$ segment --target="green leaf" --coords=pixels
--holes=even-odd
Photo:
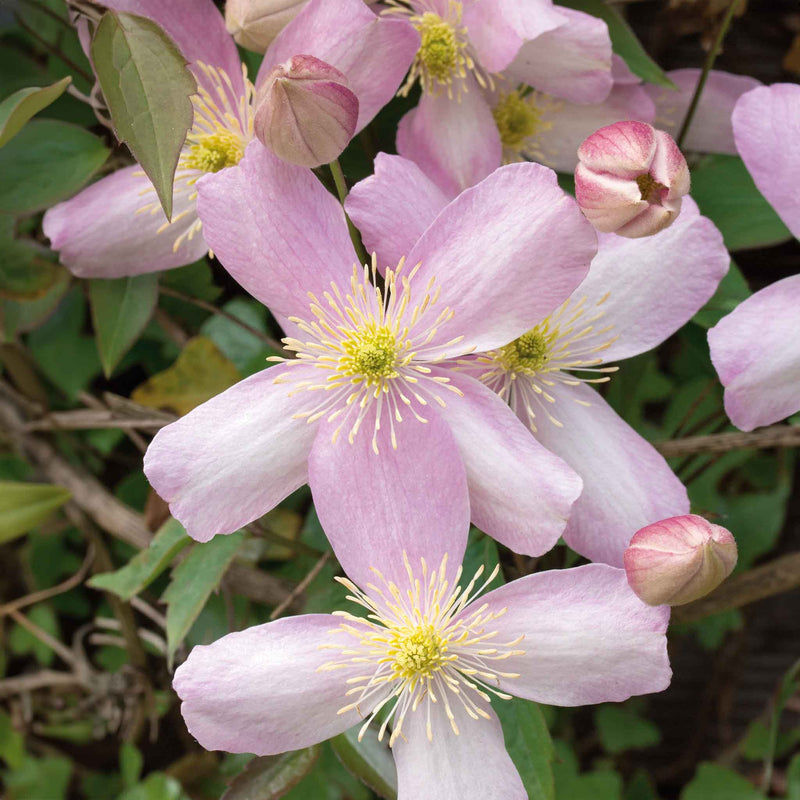
[[[72,496],[66,488],[54,485],[0,481],[0,543],[8,541],[33,529],[44,521]]]
[[[336,755],[347,770],[373,790],[377,795],[388,800],[397,800],[397,774],[393,756],[385,742],[380,742],[374,729],[368,729],[362,740],[358,741],[359,727],[355,727],[332,739],[331,744]]]
[[[595,722],[601,742],[605,750],[611,754],[618,754],[630,749],[644,748],[657,744],[660,740],[660,732],[657,726],[651,722],[639,716],[630,707],[614,705],[602,705],[595,709]]]
[[[143,763],[143,756],[136,746],[128,742],[124,742],[121,746],[119,756],[120,772],[125,788],[132,788],[139,780],[141,774]]]
[[[218,586],[227,568],[244,541],[244,536],[241,532],[228,535],[220,535],[206,543],[196,545],[185,559],[173,570],[170,584],[161,598],[167,605],[166,625],[168,657],[171,662],[176,649],[187,633],[205,605],[210,595]]]
[[[614,52],[624,59],[631,71],[647,82],[673,89],[677,88],[664,72],[646,52],[632,29],[618,11],[601,0],[557,0],[558,5],[578,10],[601,19],[607,23]]]
[[[711,763],[701,763],[698,768],[696,775],[684,789],[681,795],[681,800],[763,800],[764,796],[748,781],[739,775],[721,766]]]
[[[19,769],[4,773],[5,784],[9,790],[8,796],[9,800],[61,800],[65,800],[73,766],[68,758],[58,756],[38,759],[27,757]]]
[[[231,782],[221,800],[276,800],[284,795],[301,780],[312,768],[319,755],[319,745],[275,756],[259,757],[250,761],[243,771]]]
[[[68,76],[47,87],[35,87],[20,89],[0,103],[0,148],[8,143],[34,115],[48,106],[63,94],[72,79]]]
[[[0,757],[7,763],[10,768],[15,769],[21,766],[25,758],[24,736],[14,729],[12,721],[8,714],[0,709]]]
[[[33,120],[10,142],[0,152],[0,213],[21,214],[42,210],[74,195],[104,163],[109,152],[101,140],[80,127],[62,122],[50,120]]]
[[[27,300],[39,298],[46,294],[63,274],[65,270],[52,261],[53,255],[31,241],[19,240],[15,238],[15,219],[9,215],[0,214],[0,249],[4,253],[0,263],[0,298],[15,300]]]
[[[173,181],[180,152],[193,119],[193,110],[190,98],[197,90],[196,83],[181,53],[160,27],[149,19],[122,12],[107,12],[102,18],[93,37],[91,51],[96,73],[107,102],[118,138],[128,146],[155,188],[167,218],[172,217]]]
[[[184,792],[179,781],[163,773],[155,772],[147,776],[146,780],[129,789],[119,796],[116,800],[190,800]]]
[[[793,757],[789,764],[786,775],[787,783],[787,800],[800,800],[800,754]]]
[[[714,295],[701,310],[693,317],[692,321],[704,328],[710,328],[717,324],[721,318],[731,312],[743,301],[748,298],[751,294],[748,284],[741,271],[735,263],[731,262],[730,269],[720,283]]]
[[[729,155],[708,155],[693,169],[691,193],[702,213],[714,222],[722,234],[727,248],[731,250],[765,247],[792,239],[792,234],[756,187],[741,158]]]
[[[49,645],[35,636],[32,632],[17,623],[11,630],[8,641],[9,650],[16,655],[32,654],[42,666],[50,666],[55,658],[55,653]],[[50,603],[41,603],[26,610],[26,614],[29,620],[56,639],[60,639],[59,621]]]
[[[492,705],[502,724],[507,750],[519,772],[530,800],[555,800],[555,788],[553,770],[554,748],[547,725],[540,707],[533,702],[516,698],[508,701],[496,701]]]
[[[127,602],[144,589],[164,571],[176,555],[191,541],[180,524],[175,519],[169,519],[158,531],[148,547],[136,554],[127,565],[114,572],[95,575],[87,581],[88,585],[94,588],[112,592]]]
[[[106,377],[110,377],[115,367],[140,335],[150,318],[156,306],[158,297],[158,275],[153,273],[111,280],[90,280],[89,291],[93,323],[101,362]]]
[[[29,332],[43,322],[56,308],[69,287],[70,275],[67,270],[60,270],[57,274],[57,279],[49,289],[41,296],[31,300],[21,300],[0,299],[0,341],[12,341],[18,333]]]

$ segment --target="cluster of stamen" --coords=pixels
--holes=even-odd
[[[515,412],[527,418],[532,431],[538,430],[535,419],[542,412],[551,423],[560,428],[563,424],[549,411],[556,398],[547,390],[558,385],[575,386],[581,383],[602,383],[611,380],[608,374],[617,371],[617,366],[603,366],[602,354],[618,337],[609,335],[613,325],[597,326],[604,313],[603,305],[609,297],[607,293],[593,306],[587,306],[585,297],[577,301],[569,298],[559,309],[533,329],[504,347],[461,362],[461,366],[473,371],[476,377],[506,400]],[[575,376],[574,371],[589,374],[596,377]]]
[[[365,674],[348,678],[346,696],[353,699],[339,710],[339,715],[356,709],[364,721],[359,733],[360,740],[376,716],[385,709],[378,733],[380,741],[391,724],[390,747],[401,734],[406,716],[424,708],[427,738],[433,739],[432,704],[440,704],[455,735],[460,733],[451,703],[459,702],[469,717],[489,719],[485,706],[491,702],[491,695],[504,699],[511,697],[498,688],[501,681],[519,677],[518,673],[498,671],[492,664],[525,654],[517,648],[523,637],[498,644],[498,632],[491,624],[506,613],[506,608],[490,611],[487,603],[468,611],[467,607],[493,581],[500,569],[496,567],[480,587],[475,589],[484,571],[482,566],[464,588],[459,585],[463,569],[458,569],[451,583],[447,576],[447,554],[436,569],[430,570],[424,559],[420,561],[421,575],[416,575],[404,553],[409,588],[402,589],[373,568],[378,583],[368,583],[364,593],[348,579],[336,578],[352,593],[347,597],[367,611],[367,618],[342,611],[333,612],[344,620],[331,634],[343,641],[322,646],[340,652],[341,657],[319,667],[321,671],[359,668]]]
[[[546,164],[551,156],[556,155],[542,147],[540,140],[541,134],[553,128],[552,117],[563,107],[563,103],[545,94],[531,90],[516,89],[508,92],[502,92],[492,112],[501,138],[504,163],[511,163],[523,160],[535,160]]]
[[[480,87],[492,89],[495,85],[492,76],[484,70],[474,56],[467,29],[462,23],[463,3],[449,0],[447,13],[444,19],[430,0],[387,0],[386,14],[405,15],[420,34],[421,44],[410,69],[408,77],[398,94],[405,97],[418,79],[424,91],[436,95],[444,91],[450,99],[460,99],[463,92],[468,90],[467,75],[472,74]]]
[[[664,194],[668,192],[668,188],[656,180],[653,176],[648,173],[643,173],[636,177],[636,182],[641,194],[641,199],[646,202],[654,204],[660,204]]]
[[[454,355],[447,348],[455,347],[464,338],[460,336],[441,344],[431,345],[440,327],[452,319],[455,312],[438,304],[440,290],[432,276],[422,287],[413,283],[420,264],[406,273],[403,258],[395,270],[387,269],[380,288],[376,260],[373,255],[372,266],[354,267],[347,292],[333,282],[320,298],[309,292],[312,321],[294,317],[290,318],[308,338],[304,341],[290,337],[283,340],[285,348],[296,353],[296,359],[272,358],[290,365],[311,364],[321,372],[318,380],[297,380],[290,370],[275,380],[295,386],[290,394],[306,391],[318,391],[324,394],[318,406],[295,415],[312,423],[323,418],[339,423],[332,434],[334,443],[346,427],[348,441],[352,444],[365,418],[374,411],[372,449],[378,454],[377,435],[383,424],[388,424],[392,446],[397,447],[395,424],[403,422],[406,411],[422,423],[426,422],[425,409],[431,400],[444,408],[445,402],[439,391],[443,388],[460,394],[447,377],[432,375],[431,365]]]

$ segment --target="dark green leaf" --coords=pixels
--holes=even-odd
[[[181,148],[192,124],[193,112],[190,98],[196,91],[196,82],[179,50],[158,25],[146,18],[126,13],[108,11],[102,18],[93,37],[91,50],[96,73],[107,102],[118,138],[127,145],[153,184],[168,218],[172,216],[173,180]]]
[[[639,716],[630,707],[615,705],[602,705],[595,709],[595,721],[599,737],[604,748],[609,754],[617,754],[629,749],[644,748],[657,744],[660,740],[660,731],[653,723]]]
[[[0,147],[2,147],[14,137],[33,116],[51,104],[64,92],[72,78],[68,76],[51,85],[44,87],[35,87],[20,89],[0,103]]]
[[[109,377],[120,360],[134,343],[148,322],[155,308],[158,297],[158,275],[154,273],[111,280],[91,280],[89,288],[89,294],[93,321],[101,361],[105,375]]]
[[[35,243],[15,238],[15,219],[8,215],[0,214],[0,246],[3,256],[0,260],[0,298],[15,300],[30,300],[39,298],[45,295],[63,274],[64,270],[52,261],[53,255]]]
[[[10,796],[14,800],[62,800],[66,798],[68,786],[72,771],[72,765],[69,759],[60,756],[37,759],[28,756],[18,770],[5,773],[4,777]]]
[[[57,273],[57,279],[44,295],[31,300],[16,300],[4,299],[0,300],[0,324],[2,328],[0,332],[0,340],[7,341],[13,340],[16,334],[30,331],[36,327],[54,311],[63,297],[69,286],[71,276],[67,270],[62,270]]]
[[[11,630],[8,641],[9,650],[16,655],[32,654],[41,665],[46,667],[51,665],[55,657],[55,653],[51,647],[27,629],[16,623]],[[28,619],[55,639],[60,639],[60,633],[58,619],[51,605],[47,603],[41,603],[25,610]]]
[[[397,777],[394,759],[386,743],[378,740],[376,731],[370,727],[360,742],[358,740],[359,727],[355,727],[331,740],[332,747],[346,769],[372,789],[377,795],[388,800],[397,800]]]
[[[789,765],[786,775],[788,786],[787,800],[800,800],[800,754],[794,756]]]
[[[8,541],[29,531],[40,524],[69,499],[71,495],[67,489],[54,485],[0,481],[0,542]]]
[[[2,759],[13,769],[17,769],[23,762],[25,757],[24,736],[15,730],[11,719],[4,711],[0,710],[0,759]]]
[[[221,800],[276,800],[284,795],[304,777],[312,768],[319,754],[319,745],[281,755],[256,758],[249,762],[245,769],[231,782]]]
[[[8,144],[0,152],[0,213],[19,214],[42,210],[74,195],[104,163],[109,152],[102,141],[82,128],[63,122],[48,120],[33,120]]]
[[[153,772],[143,782],[129,789],[119,796],[116,800],[189,800],[178,781],[163,773]]]
[[[703,308],[694,316],[692,321],[704,328],[710,328],[717,324],[721,318],[731,312],[744,300],[748,298],[751,294],[748,284],[737,265],[731,261],[730,269],[719,285],[716,292]]]
[[[748,781],[739,775],[721,766],[711,763],[702,763],[699,767],[695,776],[692,780],[684,789],[681,795],[681,800],[763,800],[764,796]]]

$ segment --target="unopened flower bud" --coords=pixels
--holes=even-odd
[[[306,0],[227,0],[225,8],[225,20],[227,29],[237,43],[245,48],[262,54],[278,34],[299,12],[305,4]]]
[[[737,545],[731,533],[723,527],[715,525],[696,515],[684,515],[663,520],[647,526],[635,533],[624,555],[624,564],[630,588],[646,603],[653,606],[666,604],[672,606],[686,604],[711,592],[731,573],[737,563]]]
[[[340,155],[354,134],[358,117],[359,106],[357,97],[347,86],[347,79],[345,75],[327,63],[308,55],[297,55],[274,68],[258,92],[254,122],[255,135],[281,158],[292,163],[310,167],[316,167],[332,161]]]
[[[681,207],[681,198],[690,190],[690,176],[686,161],[674,140],[668,134],[642,122],[623,121],[600,129],[587,138],[578,149],[579,162],[575,174],[576,199],[583,213],[599,232],[614,232],[627,238],[638,238],[656,233],[667,227],[676,219]]]

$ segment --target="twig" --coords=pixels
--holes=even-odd
[[[42,431],[76,430],[119,429],[125,431],[141,430],[154,432],[173,421],[175,417],[157,412],[153,412],[153,418],[131,417],[124,417],[118,412],[105,409],[80,409],[69,411],[52,412],[41,418],[26,423],[24,427],[25,432]]]
[[[800,425],[777,425],[750,432],[730,432],[697,436],[667,441],[656,442],[654,446],[663,455],[668,458],[709,453],[722,453],[737,449],[783,447],[793,447],[800,446]]]
[[[7,678],[0,680],[0,697],[5,697],[45,688],[58,687],[80,687],[91,691],[91,684],[89,679],[73,672],[66,672],[50,670],[42,670],[32,674]]]
[[[21,613],[15,609],[9,609],[8,614],[12,619],[31,633],[36,638],[44,644],[49,647],[67,664],[74,669],[79,669],[79,660],[71,650]]]
[[[102,413],[108,410],[102,402],[87,392],[81,392],[79,396],[80,400],[88,407]],[[133,430],[129,430],[125,434],[143,455],[147,448],[147,444],[141,436]]]
[[[331,557],[331,551],[326,551],[303,579],[292,591],[286,599],[273,610],[269,617],[270,621],[274,620],[284,612],[306,589],[319,573]]]
[[[94,82],[94,77],[73,61],[56,47],[52,45],[20,18],[18,13],[16,19],[18,25],[37,41],[43,48],[59,59],[71,69],[86,80],[90,84]]]

